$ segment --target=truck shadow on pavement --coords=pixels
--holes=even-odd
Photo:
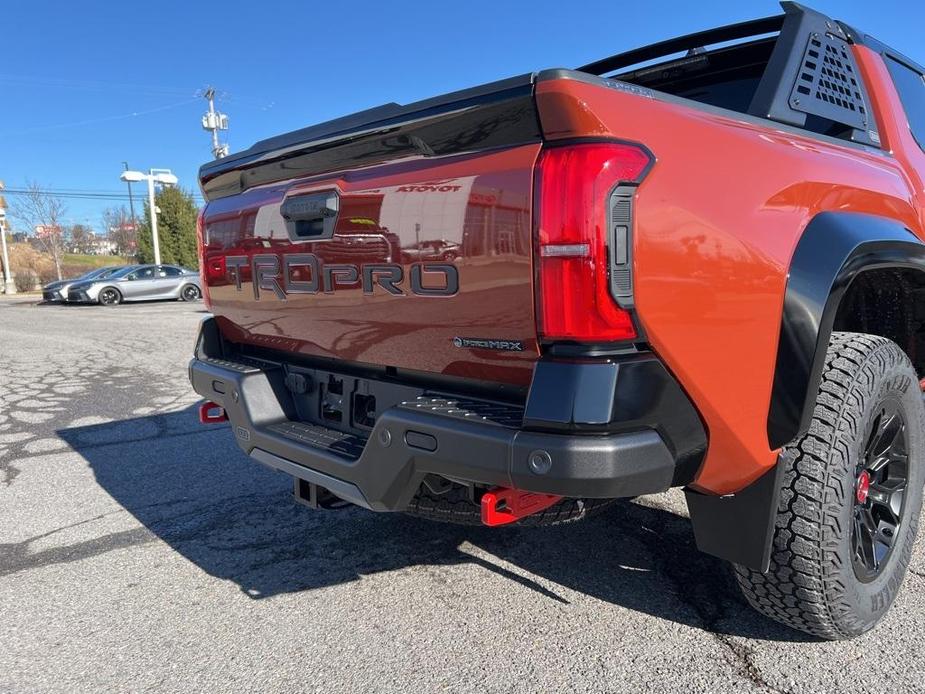
[[[571,603],[575,592],[667,620],[716,633],[774,640],[808,640],[803,635],[758,616],[744,603],[725,564],[696,550],[688,519],[659,506],[660,496],[619,503],[597,517],[565,526],[546,528],[492,528],[447,525],[396,514],[377,514],[356,508],[338,511],[314,511],[292,502],[290,478],[253,463],[236,447],[226,425],[200,426],[194,406],[181,411],[66,429],[56,433],[89,463],[100,486],[147,529],[112,543],[112,550],[161,540],[210,575],[236,583],[244,594],[254,599],[351,582],[378,573],[423,566],[449,568],[472,563],[561,605]],[[107,551],[105,537],[92,544],[92,553]],[[491,594],[480,593],[478,600],[492,600]],[[499,591],[516,589],[499,584]]]

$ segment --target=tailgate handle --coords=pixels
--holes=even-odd
[[[335,191],[322,191],[324,192],[286,197],[280,208],[280,213],[285,220],[288,233],[292,241],[312,241],[332,238],[333,236],[339,210],[339,194]]]

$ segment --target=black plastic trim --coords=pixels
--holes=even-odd
[[[647,345],[633,341],[629,342],[582,343],[576,342],[550,341],[541,343],[542,351],[545,356],[559,358],[579,358],[577,359],[620,357],[635,355],[641,351],[648,351]]]
[[[296,478],[322,487],[339,498],[367,509],[371,506],[357,485],[343,481],[331,476],[308,468],[258,448],[253,448],[250,453],[251,458],[269,467],[291,475]]]
[[[825,212],[814,217],[802,234],[792,257],[785,294],[778,350],[768,420],[768,438],[771,449],[782,447],[809,428],[827,348],[840,301],[853,280],[863,271],[887,268],[911,268],[925,272],[925,245],[899,221],[860,213]]]
[[[734,495],[722,496],[706,495],[690,489],[684,489],[697,546],[700,551],[764,573],[769,567],[784,464],[779,460],[775,466],[750,485]]]
[[[619,183],[611,192],[608,207],[608,226],[606,234],[611,295],[622,309],[631,310],[635,308],[634,279],[634,210],[638,184]],[[651,162],[642,176],[652,167]]]
[[[537,362],[524,413],[524,429],[534,430],[595,433],[614,433],[652,429],[662,436],[675,462],[674,487],[690,483],[701,463],[707,447],[707,433],[694,405],[661,361],[650,352],[606,360],[562,360],[545,357]]]

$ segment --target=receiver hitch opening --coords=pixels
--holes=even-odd
[[[211,401],[205,401],[199,405],[199,421],[203,424],[213,424],[228,421],[227,415],[223,407]]]

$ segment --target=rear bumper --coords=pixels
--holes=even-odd
[[[611,498],[658,492],[690,481],[706,445],[697,414],[663,367],[652,369],[657,360],[637,360],[637,367],[624,366],[624,385],[638,391],[640,403],[617,403],[634,419],[615,423],[613,411],[621,391],[618,375],[621,365],[595,363],[543,366],[539,362],[526,407],[461,398],[426,390],[383,410],[369,431],[348,433],[316,423],[301,421],[286,382],[288,365],[215,353],[224,351],[213,319],[206,319],[189,375],[194,391],[224,408],[239,447],[255,460],[322,487],[344,499],[377,511],[404,510],[428,474],[474,483],[570,497]],[[690,432],[643,421],[647,416],[666,415],[668,407],[682,409],[672,415],[685,420]],[[661,382],[633,383],[644,372],[663,375]],[[614,389],[599,387],[606,372]],[[556,403],[546,402],[554,394]]]

